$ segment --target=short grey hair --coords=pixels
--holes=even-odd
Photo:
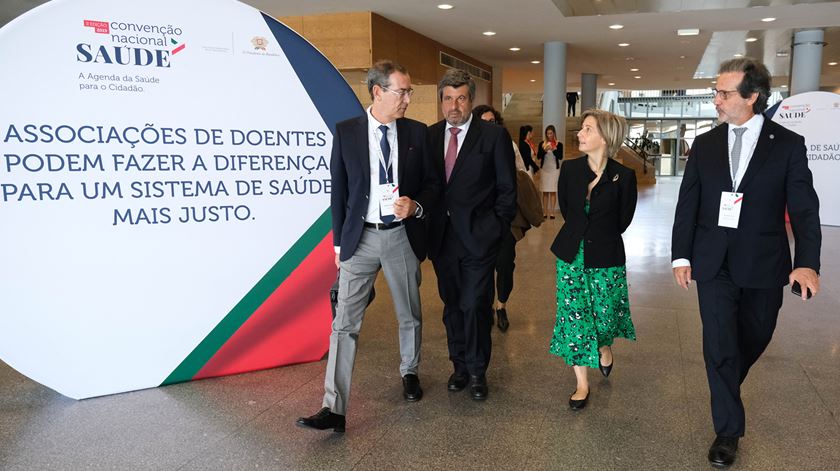
[[[468,73],[459,69],[451,68],[446,71],[438,85],[438,89],[439,99],[442,99],[442,93],[444,88],[448,86],[455,88],[460,87],[464,85],[468,85],[470,101],[473,101],[475,96],[475,90],[476,86],[474,81]]]
[[[395,72],[399,72],[408,75],[406,69],[401,65],[393,61],[386,59],[377,61],[368,71],[366,83],[371,98],[373,101],[373,88],[376,84],[382,88],[388,88],[390,84],[390,75]]]

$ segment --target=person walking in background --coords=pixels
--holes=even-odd
[[[460,391],[468,385],[473,400],[484,400],[489,396],[486,376],[491,354],[490,318],[492,309],[493,275],[500,244],[504,235],[510,231],[510,223],[516,213],[516,182],[514,158],[509,135],[502,127],[471,117],[472,105],[475,95],[475,82],[467,73],[458,69],[448,69],[439,84],[438,91],[444,120],[429,127],[430,152],[443,188],[439,209],[431,212],[429,228],[429,253],[438,281],[438,290],[444,305],[443,319],[446,328],[450,360],[455,368],[447,384],[449,391]]]
[[[578,134],[579,148],[587,156],[567,161],[561,168],[558,189],[559,208],[565,220],[550,249],[556,257],[557,316],[549,351],[561,357],[573,368],[576,378],[576,389],[569,399],[570,409],[582,410],[587,404],[590,393],[587,368],[598,368],[606,378],[615,364],[611,347],[617,337],[635,340],[635,331],[630,315],[623,240],[621,236],[632,221],[637,201],[636,177],[634,171],[614,161],[628,129],[624,119],[606,111],[592,109],[583,113],[582,127]]]
[[[474,117],[485,121],[497,124],[504,127],[503,119],[500,113],[490,105],[479,105],[474,108],[472,113]],[[515,165],[517,170],[527,170],[516,142],[511,139],[511,143],[515,154]]]
[[[740,437],[745,433],[745,411],[741,396],[741,386],[749,372],[771,340],[783,299],[783,286],[789,283],[800,289],[802,301],[819,291],[821,236],[818,199],[808,165],[804,138],[763,116],[770,93],[771,76],[763,64],[751,58],[737,58],[720,65],[713,101],[721,124],[694,140],[681,185],[675,213],[672,240],[672,269],[677,284],[687,290],[692,279],[696,280],[700,312],[703,328],[703,352],[711,397],[711,411],[716,436],[706,456],[713,467],[724,468],[735,462]],[[795,257],[792,265],[785,221],[786,209],[795,240]]]
[[[551,219],[555,218],[554,213],[556,205],[557,193],[557,187],[561,164],[563,157],[563,143],[557,140],[556,130],[553,125],[548,125],[545,130],[544,134],[545,140],[540,143],[538,153],[538,159],[540,163],[541,174],[540,187],[543,197],[543,205],[545,216]]]
[[[532,140],[533,127],[529,125],[524,125],[520,127],[519,134],[518,147],[526,169],[532,178],[539,170],[539,168],[534,161],[537,154],[537,149]]]
[[[425,212],[437,204],[441,189],[427,147],[427,127],[421,123],[404,117],[413,91],[407,71],[398,64],[386,60],[375,63],[367,73],[367,86],[373,103],[364,115],[337,123],[334,135],[330,169],[332,181],[331,206],[335,261],[341,272],[335,317],[333,321],[324,386],[323,408],[314,415],[297,419],[298,426],[322,430],[332,429],[336,432],[344,432],[358,337],[371,290],[381,267],[390,290],[399,326],[400,364],[404,399],[410,402],[419,401],[423,395],[418,376],[421,343],[420,264],[426,255]]]
[[[513,279],[516,253],[515,248],[517,242],[523,238],[526,231],[532,227],[539,227],[544,219],[540,196],[529,174],[522,168],[517,168],[517,212],[511,224],[511,231],[503,235],[495,268],[496,274],[496,294],[497,298],[495,310],[497,325],[501,332],[506,332],[509,327],[506,305],[513,288]],[[473,117],[498,124],[503,124],[501,116],[496,110],[487,105],[479,105],[473,111]],[[491,326],[494,318],[491,313]]]
[[[578,99],[578,92],[566,92],[567,105],[568,104],[567,116],[576,116],[576,103]]]

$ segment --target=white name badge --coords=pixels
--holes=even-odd
[[[743,200],[743,193],[729,192],[722,192],[719,211],[719,218],[718,225],[724,227],[733,228],[737,229]]]
[[[391,183],[387,183],[385,184],[380,184],[379,187],[380,196],[379,200],[380,208],[381,215],[394,215],[394,202],[399,196],[397,184]]]

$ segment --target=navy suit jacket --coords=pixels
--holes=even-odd
[[[819,272],[821,237],[818,197],[814,189],[803,137],[770,120],[765,118],[753,155],[737,190],[744,194],[738,229],[719,227],[718,222],[721,193],[732,191],[728,152],[728,125],[723,124],[697,138],[690,152],[677,203],[672,238],[672,260],[682,258],[691,261],[692,277],[699,281],[708,281],[715,277],[726,258],[732,279],[739,287],[765,289],[785,286],[792,268],[791,255],[785,222],[785,211],[787,207],[795,242],[794,267],[807,267]]]
[[[446,181],[444,161],[444,136],[446,121],[441,121],[429,127],[429,146],[437,177],[443,188],[439,208],[430,215],[430,226],[429,257],[435,259],[440,250],[448,217],[456,235],[468,252],[475,257],[485,257],[497,248],[504,232],[510,231],[510,224],[517,213],[515,156],[509,135],[503,127],[473,117],[449,179]]]
[[[340,261],[346,261],[355,253],[363,230],[368,207],[371,176],[370,172],[368,118],[367,114],[337,123],[333,143],[330,168],[332,181],[331,198],[332,225],[334,245],[340,247]],[[427,149],[427,129],[425,124],[406,118],[396,120],[398,147],[398,183],[400,196],[408,196],[420,204],[426,213],[436,205],[440,189]],[[413,251],[420,261],[426,258],[426,220],[409,217],[404,221],[408,238]]]

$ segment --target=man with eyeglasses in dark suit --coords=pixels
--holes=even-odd
[[[381,267],[393,299],[399,330],[403,398],[410,402],[419,401],[423,395],[418,374],[421,341],[420,262],[426,258],[426,216],[439,198],[440,189],[427,149],[427,130],[424,124],[404,117],[413,92],[409,75],[403,67],[391,61],[383,60],[373,65],[367,75],[367,85],[373,103],[364,115],[338,123],[334,136],[330,169],[332,178],[331,207],[336,266],[340,268],[336,314],[332,326],[322,409],[312,416],[298,419],[297,425],[322,430],[345,431],[345,420],[358,338],[370,292]]]

